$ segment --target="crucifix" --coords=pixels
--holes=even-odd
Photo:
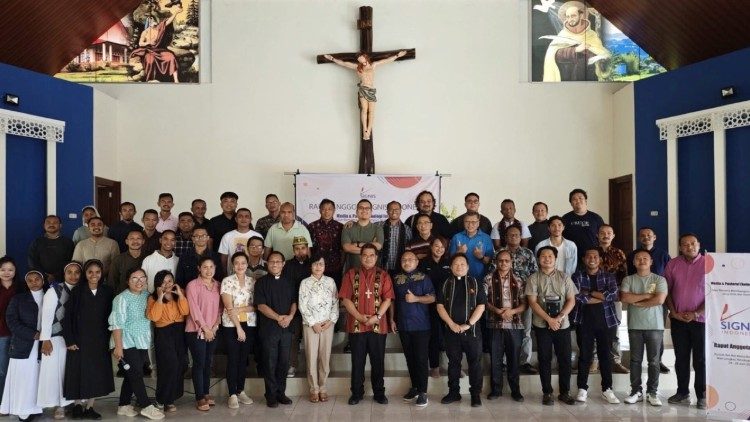
[[[376,91],[373,84],[374,68],[379,65],[399,60],[415,59],[415,49],[394,50],[378,52],[372,52],[372,6],[363,6],[359,8],[360,14],[357,23],[357,27],[360,32],[360,51],[353,53],[341,53],[317,55],[317,64],[333,63],[356,71],[360,80],[358,92],[358,103],[360,111],[360,147],[359,174],[375,174],[372,124],[374,117],[376,98]]]
[[[367,295],[368,300],[370,299],[373,293],[374,292],[371,292],[369,288],[368,288],[365,293],[366,297]]]

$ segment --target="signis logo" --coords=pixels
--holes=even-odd
[[[725,304],[722,310],[722,313],[720,319],[720,325],[721,329],[725,330],[742,331],[746,331],[750,332],[750,322],[746,321],[742,321],[730,320],[733,318],[745,312],[746,311],[750,310],[750,307],[744,309],[736,312],[731,311],[728,304]]]
[[[363,186],[360,190],[360,198],[373,199],[377,198],[376,197],[376,196],[377,195],[368,193],[371,190],[369,189],[365,189]]]

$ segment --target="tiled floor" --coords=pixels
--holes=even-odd
[[[400,396],[389,396],[390,405],[382,405],[373,402],[368,396],[357,406],[348,406],[346,396],[336,396],[326,403],[311,404],[306,397],[295,397],[292,405],[271,409],[265,406],[265,401],[260,397],[255,404],[247,406],[241,405],[240,409],[228,409],[222,401],[208,412],[200,412],[194,409],[193,402],[186,397],[177,402],[178,412],[168,415],[166,419],[185,421],[202,421],[223,419],[254,420],[266,422],[287,420],[313,422],[334,421],[351,422],[385,421],[389,422],[406,421],[497,421],[651,421],[667,420],[678,421],[705,421],[705,413],[693,407],[665,405],[658,409],[641,403],[634,405],[609,405],[595,397],[590,397],[588,403],[571,406],[557,403],[553,406],[542,406],[540,395],[527,395],[525,403],[516,403],[506,396],[494,401],[483,400],[483,406],[479,408],[470,407],[468,395],[461,402],[448,405],[439,404],[439,396],[429,396],[430,404],[422,409],[401,401]],[[98,402],[96,408],[104,416],[104,420],[134,420],[126,417],[116,417],[116,399],[105,399]],[[48,412],[42,420],[53,420]]]

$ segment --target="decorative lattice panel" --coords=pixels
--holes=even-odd
[[[704,133],[711,132],[717,129],[716,125],[720,125],[725,129],[737,128],[739,127],[750,126],[750,101],[744,102],[688,114],[659,120],[657,122],[660,132],[660,140],[666,140],[672,135],[678,138]]]
[[[7,110],[0,109],[0,132],[15,135],[50,141],[63,142],[64,138],[65,122]]]

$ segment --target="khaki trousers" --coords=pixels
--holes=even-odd
[[[330,370],[330,360],[334,328],[332,324],[328,329],[320,333],[315,333],[311,327],[307,326],[303,326],[304,347],[306,356],[307,376],[311,393],[327,393],[326,383]]]

